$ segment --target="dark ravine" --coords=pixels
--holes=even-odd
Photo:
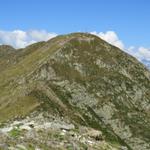
[[[118,48],[109,44],[98,37],[87,33],[74,33],[72,34],[58,36],[46,42],[42,42],[31,45],[23,49],[17,50],[9,46],[0,46],[0,119],[1,125],[0,132],[4,133],[0,137],[3,141],[0,145],[5,144],[5,149],[11,149],[14,145],[20,145],[27,150],[31,147],[34,149],[38,148],[42,149],[70,149],[67,147],[70,143],[72,149],[102,149],[142,150],[150,150],[150,73],[148,69],[133,57],[124,52]],[[48,134],[52,134],[53,130],[49,127],[42,128],[37,124],[57,123],[61,127],[64,123],[67,127],[74,126],[74,128],[68,129],[62,137],[63,130],[59,127],[58,134],[45,141],[43,138],[48,138]],[[97,136],[93,140],[90,135],[84,134],[85,128],[87,133],[92,129],[92,134],[100,132],[102,133],[101,137]],[[26,130],[22,132],[22,125],[16,127],[13,122],[18,120],[22,124],[27,126]],[[22,137],[22,141],[16,138],[11,141],[12,132]],[[33,127],[31,130],[27,122],[33,122]],[[69,141],[72,131],[75,136]],[[67,139],[68,145],[64,143]],[[37,129],[41,130],[40,135]],[[17,146],[14,148],[20,150]],[[34,135],[38,134],[38,138]],[[38,117],[39,113],[42,116]],[[8,131],[8,128],[13,130]],[[52,143],[55,141],[57,144]],[[49,141],[51,146],[49,146]]]

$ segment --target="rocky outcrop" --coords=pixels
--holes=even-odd
[[[30,46],[31,53],[25,53],[27,50],[22,50],[23,54],[20,54],[20,59],[18,59],[16,64],[3,70],[0,74],[0,115],[1,113],[0,120],[1,122],[15,118],[20,119],[34,111],[42,112],[63,117],[63,119],[68,121],[77,129],[83,126],[89,129],[84,136],[87,136],[97,141],[97,139],[104,140],[106,144],[111,145],[119,145],[119,149],[140,150],[150,150],[150,97],[149,91],[150,89],[150,72],[139,62],[134,58],[115,47],[109,44],[97,37],[89,34],[77,33],[63,36],[59,36],[45,43],[38,45]],[[20,128],[36,128],[36,124],[30,126],[26,125]],[[51,126],[51,123],[47,122],[43,123],[43,127]],[[87,139],[82,139],[86,145]],[[82,144],[77,142],[75,145]],[[92,127],[93,131],[89,131]],[[32,134],[37,134],[36,132]]]

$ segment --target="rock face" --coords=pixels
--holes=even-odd
[[[34,111],[43,112],[53,115],[60,116],[67,120],[76,127],[83,126],[93,128],[93,134],[102,133],[103,137],[102,139],[114,145],[120,145],[122,149],[137,150],[150,150],[150,72],[139,62],[134,58],[99,38],[93,35],[82,33],[75,33],[63,36],[59,36],[49,41],[35,44],[14,53],[15,63],[9,63],[5,67],[0,65],[0,68],[3,68],[0,74],[0,122],[9,121],[13,119],[20,119]]]

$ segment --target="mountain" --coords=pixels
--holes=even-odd
[[[24,49],[16,50],[8,46],[0,46],[0,53],[0,117],[1,126],[0,145],[4,149],[14,148],[31,149],[94,149],[102,150],[104,149],[133,150],[150,150],[150,74],[149,70],[133,57],[124,52],[118,48],[109,44],[98,37],[87,33],[73,33],[66,35],[58,36],[46,42],[42,42],[31,45]]]

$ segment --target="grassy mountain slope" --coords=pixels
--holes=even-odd
[[[14,54],[7,54],[8,59],[12,60],[13,63],[3,63],[5,59],[4,56],[0,58],[2,63],[0,67],[2,70],[0,74],[0,123],[15,118],[22,118],[34,111],[44,112],[45,111],[51,114],[57,114],[66,118],[76,125],[84,125],[102,131],[107,141],[128,147],[126,149],[142,150],[146,150],[150,149],[150,101],[150,72],[140,63],[134,58],[115,47],[109,44],[96,36],[84,33],[76,33],[63,36],[59,36],[48,41],[35,44],[24,49],[16,51],[10,51]]]

